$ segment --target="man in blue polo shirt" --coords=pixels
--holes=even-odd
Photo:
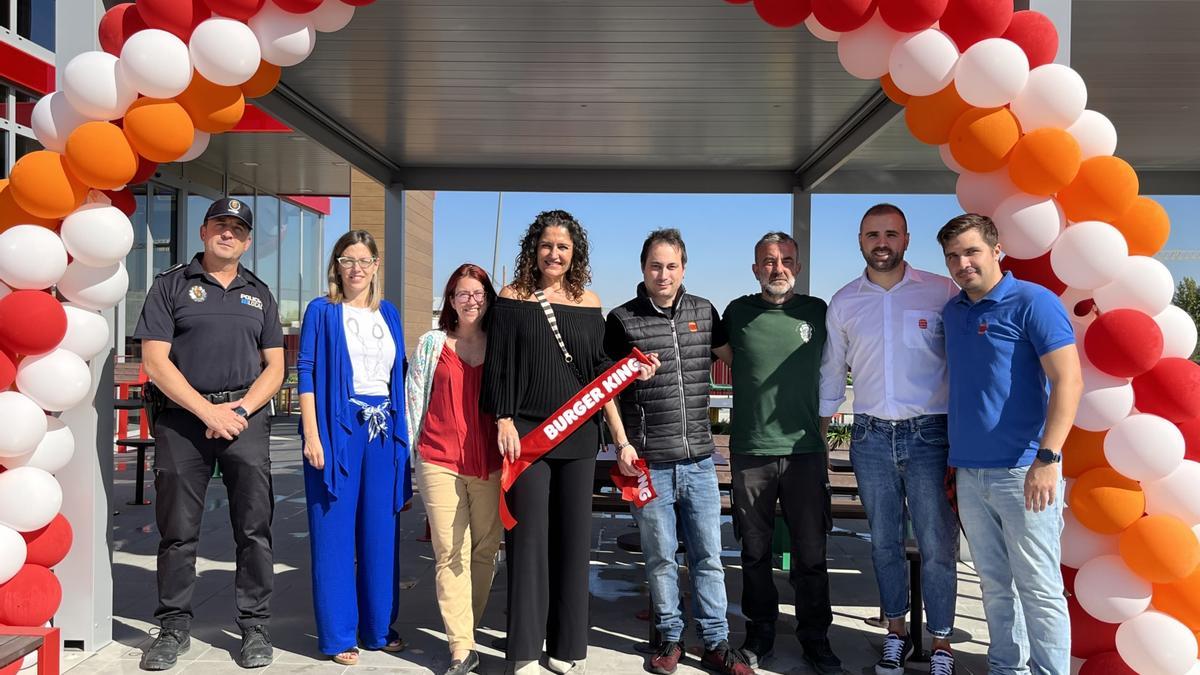
[[[949,463],[957,469],[957,491],[960,516],[980,579],[990,637],[989,672],[1000,674],[1067,675],[1070,671],[1070,627],[1060,568],[1060,536],[1063,525],[1062,506],[1061,449],[1073,422],[1083,386],[1072,327],[1061,303],[1049,290],[1001,272],[997,229],[989,217],[966,213],[949,221],[938,233],[948,271],[963,292],[948,302],[943,313],[949,369]]]

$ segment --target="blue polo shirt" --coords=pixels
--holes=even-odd
[[[1073,328],[1059,299],[1043,286],[1015,279],[1009,272],[982,300],[972,303],[963,291],[946,304],[943,314],[949,374],[949,462],[952,466],[972,468],[1018,467],[1032,464],[1043,433],[1049,398],[1049,385],[1039,359],[1045,354],[1075,343]]]

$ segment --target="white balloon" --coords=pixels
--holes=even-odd
[[[946,167],[957,174],[963,174],[966,170],[954,158],[948,143],[938,146],[939,155]]]
[[[68,426],[58,418],[47,415],[47,432],[33,452],[15,457],[0,457],[0,464],[9,469],[21,466],[32,466],[53,474],[65,466],[72,458],[75,448],[74,436]]]
[[[1097,317],[1093,300],[1088,306],[1092,310],[1082,314],[1077,313],[1081,303],[1092,300],[1092,290],[1068,288],[1058,297],[1063,305],[1072,324],[1078,329],[1085,328],[1093,323]],[[1082,348],[1079,355],[1084,356]],[[1076,344],[1083,344],[1080,340]]]
[[[320,32],[337,32],[346,26],[353,18],[355,7],[340,1],[335,2],[325,1],[310,13],[315,29]]]
[[[63,411],[74,407],[86,399],[91,383],[91,374],[86,362],[75,353],[59,348],[44,354],[24,357],[17,368],[16,383],[19,391],[27,396],[43,409],[49,411]]]
[[[838,58],[845,70],[855,77],[862,79],[877,79],[888,73],[889,57],[894,46],[907,34],[896,31],[889,26],[877,14],[860,28],[844,33],[838,41]]]
[[[47,432],[47,418],[42,409],[32,400],[23,394],[13,391],[0,392],[0,456],[9,457],[16,457],[33,452]]]
[[[828,29],[819,22],[814,15],[810,14],[806,19],[804,23],[806,27],[812,35],[820,40],[828,42],[837,42],[840,38],[842,33]]]
[[[67,267],[67,253],[59,236],[49,229],[36,225],[17,225],[0,234],[0,277],[10,288],[38,290],[46,288],[56,283],[63,275]]]
[[[78,113],[92,120],[114,120],[124,116],[126,109],[137,97],[138,89],[125,75],[117,57],[102,51],[90,51],[74,56],[64,69],[62,79],[62,90],[70,104]]]
[[[122,261],[132,248],[134,237],[133,229],[130,221],[121,210],[102,202],[91,202],[83,205],[64,219],[60,229],[60,235],[67,252],[76,260],[93,267],[100,267]]]
[[[30,124],[36,138],[46,149],[61,153],[65,152],[66,141],[71,131],[90,120],[72,107],[63,91],[56,91],[41,98],[32,110]]]
[[[1066,220],[1061,209],[1053,198],[1019,193],[1007,198],[998,205],[992,217],[998,231],[1000,244],[1004,252],[1019,259],[1031,259],[1040,257],[1049,251],[1065,226]]]
[[[1009,104],[1026,86],[1030,72],[1027,56],[1021,48],[1010,40],[999,38],[991,38],[975,43],[964,52],[959,60],[954,76],[955,87],[961,98],[970,105],[982,108],[1000,107]]]
[[[0,525],[0,584],[5,583],[18,573],[25,563],[27,555],[27,545],[20,533],[9,527]]]
[[[143,29],[130,36],[121,49],[120,69],[128,80],[140,93],[151,98],[168,99],[177,96],[187,88],[192,79],[193,69],[187,45],[172,33],[158,29]]]
[[[69,302],[61,304],[68,320],[66,333],[58,347],[73,352],[85,360],[90,360],[110,348],[110,335],[107,321],[99,312]]]
[[[284,11],[272,2],[267,2],[259,13],[249,19],[248,24],[258,39],[263,60],[278,66],[285,67],[296,65],[309,56],[315,46],[316,32],[310,15],[294,14]]]
[[[1045,127],[1067,129],[1079,119],[1087,105],[1087,91],[1085,83],[1076,71],[1062,64],[1049,63],[1031,70],[1026,85],[1011,103],[1011,110],[1017,118],[1024,133]]]
[[[908,94],[916,96],[927,96],[942,90],[954,79],[955,67],[959,59],[959,52],[953,40],[943,32],[931,28],[902,37],[892,49],[888,61],[888,71],[897,87]]]
[[[1184,459],[1185,445],[1183,434],[1176,425],[1165,419],[1152,414],[1134,414],[1115,424],[1105,435],[1103,444],[1105,456],[1112,468],[1128,478],[1142,482],[1158,480],[1172,473]]]
[[[222,86],[237,86],[247,81],[254,75],[260,64],[262,54],[256,35],[245,23],[227,18],[213,17],[202,22],[196,27],[189,40],[188,50],[196,71],[209,81]],[[326,2],[322,5],[343,5],[353,13],[353,7],[340,2]]]
[[[1075,425],[1087,431],[1102,431],[1110,428],[1131,413],[1134,403],[1134,390],[1129,380],[1108,375],[1092,368],[1083,368],[1082,373],[1084,388],[1076,414]]]
[[[1097,305],[1102,312],[1123,308],[1134,309],[1151,316],[1159,315],[1171,302],[1175,287],[1171,274],[1163,263],[1154,258],[1145,256],[1130,256],[1114,263],[1116,274],[1110,283],[1095,289],[1094,295]]]
[[[1138,673],[1153,673],[1157,675],[1186,675],[1196,663],[1197,645],[1196,637],[1186,625],[1165,613],[1150,610],[1123,622],[1116,632],[1115,643],[1118,652],[1125,664]]]
[[[1127,567],[1119,555],[1104,555],[1087,562],[1079,569],[1075,583],[1075,596],[1084,610],[1095,619],[1110,623],[1119,623],[1132,618],[1145,611],[1151,605],[1152,585],[1138,576]]]
[[[58,481],[49,473],[34,467],[19,467],[0,474],[0,523],[19,532],[28,532],[40,529],[50,523],[59,512],[62,502],[62,492]]]
[[[96,310],[108,309],[119,303],[128,289],[128,276],[123,263],[118,263],[102,267],[91,267],[78,262],[71,262],[57,286],[58,291],[70,301],[84,308]]]
[[[1103,555],[1115,555],[1119,553],[1118,536],[1101,534],[1091,530],[1078,521],[1069,508],[1063,511],[1064,526],[1061,536],[1061,564],[1072,568],[1079,569],[1090,560]]]
[[[1051,251],[1051,265],[1056,276],[1070,287],[1085,289],[1096,289],[1109,283],[1116,277],[1119,267],[1116,263],[1128,257],[1128,245],[1123,235],[1111,225],[1098,221],[1083,221],[1067,227],[1055,242]]]
[[[1114,154],[1117,143],[1117,132],[1111,121],[1101,113],[1091,110],[1085,110],[1076,121],[1067,130],[1079,143],[1081,151],[1081,161],[1098,156],[1110,156]]]
[[[1182,358],[1190,358],[1196,348],[1198,335],[1197,325],[1186,311],[1174,305],[1169,305],[1161,312],[1153,317],[1162,331],[1164,342],[1163,358],[1177,357]]]
[[[1010,196],[1021,191],[1012,182],[1007,167],[993,172],[983,173],[961,171],[956,184],[956,195],[960,204],[966,212],[990,216],[994,213],[999,204]]]
[[[180,162],[187,162],[195,159],[202,155],[207,148],[211,138],[209,133],[196,129],[194,132],[194,139],[192,145],[187,152],[175,161]]]
[[[1146,500],[1146,512],[1151,515],[1169,515],[1179,518],[1191,526],[1200,523],[1200,482],[1200,463],[1185,459],[1177,469],[1167,476],[1159,480],[1143,483],[1142,487]]]

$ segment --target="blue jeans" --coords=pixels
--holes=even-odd
[[[1002,674],[1067,675],[1070,671],[1070,625],[1060,566],[1060,538],[1063,527],[1062,498],[1064,484],[1060,481],[1054,504],[1041,513],[1025,510],[1024,484],[1028,467],[1011,468],[958,468],[957,476],[959,510],[981,585],[985,613],[991,641],[988,652],[990,673]]]
[[[871,531],[873,564],[884,613],[888,619],[901,619],[909,612],[909,573],[905,555],[905,503],[911,513],[914,534],[920,551],[922,592],[927,615],[927,631],[936,638],[948,637],[953,631],[957,585],[958,522],[944,489],[948,455],[946,415],[927,415],[894,422],[860,414],[855,416],[850,456]]]
[[[657,496],[643,508],[631,508],[639,526],[646,571],[654,609],[656,626],[666,641],[681,641],[685,625],[681,609],[677,564],[675,558],[681,531],[686,553],[693,594],[693,611],[699,637],[707,649],[728,638],[727,601],[721,552],[720,512],[721,502],[714,462],[709,458],[649,464],[651,480]]]

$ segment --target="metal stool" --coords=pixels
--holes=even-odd
[[[134,499],[125,503],[129,505],[149,505],[151,501],[144,499],[144,482],[146,449],[154,446],[156,441],[152,438],[138,438],[134,439],[119,439],[114,442],[118,445],[137,449],[137,463]]]

